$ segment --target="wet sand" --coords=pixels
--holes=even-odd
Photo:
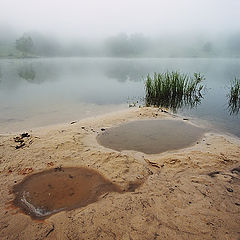
[[[71,124],[59,125],[55,127],[36,129],[28,132],[31,136],[24,138],[24,145],[16,150],[15,135],[0,136],[0,179],[1,183],[0,206],[0,239],[122,239],[146,240],[153,239],[239,239],[240,219],[240,176],[238,171],[240,164],[240,143],[239,139],[221,134],[208,132],[199,140],[195,144],[183,149],[169,151],[158,154],[148,154],[129,150],[117,151],[106,148],[98,144],[96,137],[106,129],[136,120],[155,119],[179,119],[173,115],[150,108],[133,108],[128,110],[84,120]],[[59,212],[41,221],[33,219],[19,208],[12,205],[15,198],[13,191],[15,186],[21,182],[25,177],[39,172],[61,167],[65,168],[86,167],[95,170],[111,182],[119,186],[123,193],[109,191],[99,195],[97,200],[79,208]]]

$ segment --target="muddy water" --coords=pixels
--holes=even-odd
[[[180,120],[142,120],[132,122],[108,129],[102,133],[97,136],[97,142],[105,147],[113,149],[118,151],[127,150],[133,150],[149,154],[154,154],[161,153],[166,151],[180,149],[189,146],[201,138],[204,133],[204,129],[195,126]]]
[[[99,172],[86,168],[57,168],[37,173],[27,177],[20,183],[13,187],[13,191],[15,195],[14,205],[19,207],[27,214],[36,219],[44,219],[55,213],[65,210],[69,210],[85,206],[96,201],[101,194],[108,192],[120,192],[120,188],[105,178]]]

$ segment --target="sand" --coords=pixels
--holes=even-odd
[[[132,108],[128,110],[66,124],[42,128],[29,131],[30,137],[24,138],[25,146],[15,149],[18,144],[13,139],[17,134],[0,136],[0,179],[1,183],[0,206],[0,239],[94,239],[138,240],[173,239],[240,239],[240,177],[239,169],[232,170],[240,166],[240,140],[231,136],[210,132],[205,134],[199,141],[184,149],[157,154],[148,154],[132,151],[124,151],[120,152],[105,148],[97,143],[96,137],[102,128],[107,128],[138,119],[171,118],[176,116],[151,108]],[[65,167],[88,167],[97,171],[102,174],[110,181],[120,186],[123,193],[113,192],[102,194],[97,201],[81,208],[57,213],[44,220],[34,220],[12,204],[14,197],[12,190],[13,186],[31,174],[60,166]]]

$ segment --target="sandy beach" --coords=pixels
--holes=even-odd
[[[106,129],[124,123],[140,119],[154,119],[181,118],[155,108],[131,108],[126,110],[65,124],[29,130],[30,137],[23,138],[25,145],[17,149],[14,139],[18,134],[0,135],[0,179],[1,183],[0,206],[0,239],[74,239],[78,240],[93,239],[139,240],[182,239],[240,239],[240,139],[219,133],[208,132],[200,139],[192,145],[183,149],[156,154],[146,154],[134,151],[115,151],[99,145],[96,139],[102,128]],[[84,207],[57,213],[43,220],[34,220],[12,204],[14,197],[12,190],[14,185],[22,181],[25,177],[38,172],[60,167],[88,167],[99,172],[109,180],[120,187],[122,192],[111,192],[101,195],[98,200]]]

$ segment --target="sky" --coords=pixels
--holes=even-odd
[[[240,31],[240,0],[0,0],[0,24],[10,26],[20,32],[38,31],[44,33],[49,33],[56,36],[69,38],[78,37],[102,37],[114,35],[122,32],[129,33],[143,33],[146,35],[156,35],[164,33],[205,32],[211,33],[218,32]]]

